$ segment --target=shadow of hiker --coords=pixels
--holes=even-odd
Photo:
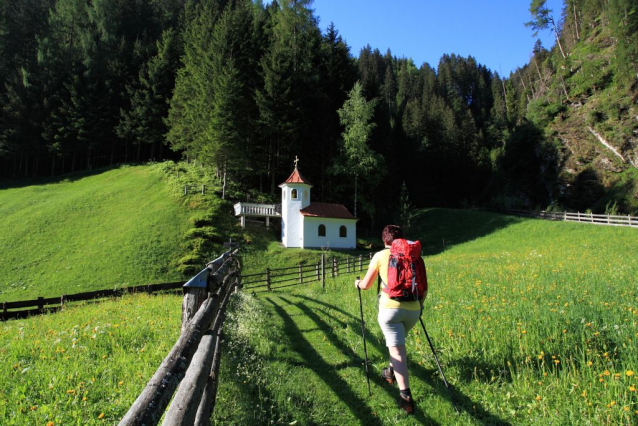
[[[265,297],[264,300],[271,304],[276,312],[284,322],[284,331],[293,343],[293,350],[299,353],[304,361],[303,366],[317,374],[348,407],[353,414],[364,424],[369,425],[382,425],[379,419],[373,416],[372,412],[365,410],[366,405],[364,401],[355,394],[350,388],[345,380],[338,376],[333,374],[326,374],[333,371],[334,367],[326,362],[307,340],[297,326],[294,321],[284,308],[279,305],[269,297]]]
[[[436,390],[440,397],[444,398],[457,407],[460,411],[464,411],[478,423],[487,426],[497,425],[500,426],[511,426],[511,424],[488,411],[479,404],[461,392],[448,382],[450,390],[447,389],[441,379],[433,379],[433,376],[439,376],[438,368],[429,369],[409,361],[409,369],[411,374],[420,379]],[[353,330],[360,326],[360,319],[356,316],[336,306],[302,295],[288,295],[288,297],[301,299],[338,312],[351,319],[355,324]],[[370,339],[369,343],[382,353],[386,352],[387,348],[376,339]],[[411,332],[422,336],[423,331],[418,326]],[[312,308],[306,307],[305,311],[311,311]],[[450,361],[452,365],[456,361]],[[425,342],[425,335],[423,339]]]
[[[349,354],[348,358],[354,358],[355,363],[349,361],[338,364],[331,367],[333,371],[353,366],[360,367],[365,364],[365,360],[352,349],[345,344],[334,332],[331,326],[307,305],[303,303],[293,303],[281,296],[279,298],[284,302],[296,307],[301,311],[316,324],[317,328],[321,330],[326,337],[335,348],[345,354]],[[378,389],[385,391],[391,398],[396,399],[398,395],[397,389],[379,385],[380,380],[373,380],[381,375],[375,373],[370,383],[375,385],[375,390]],[[438,423],[426,416],[423,410],[417,410],[414,417],[420,424],[436,425]],[[360,321],[356,324],[348,323],[349,327],[360,327]],[[345,324],[341,321],[337,320],[338,323]]]

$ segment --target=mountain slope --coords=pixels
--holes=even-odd
[[[596,19],[581,14],[580,9],[572,10],[572,4],[564,17],[561,39],[566,53],[565,59],[556,47],[550,52],[542,49],[537,50],[529,65],[517,72],[512,79],[529,83],[530,91],[527,118],[544,131],[545,136],[554,150],[554,155],[549,155],[555,174],[555,182],[552,197],[559,206],[574,210],[637,212],[638,208],[638,76],[632,70],[637,64],[623,60],[623,47],[627,42],[619,34],[618,26],[611,25],[613,14],[612,6],[599,10]],[[572,30],[576,25],[580,32]]]

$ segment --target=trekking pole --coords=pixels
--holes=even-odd
[[[368,361],[366,344],[365,333],[363,313],[361,293],[361,290],[357,284],[359,300],[360,307],[361,325],[363,341],[364,346],[365,362],[365,367],[367,383],[369,394],[371,397],[371,392],[369,375],[368,366]],[[361,278],[357,276],[357,281]]]
[[[421,324],[425,335],[430,347],[433,354],[439,371],[443,381],[450,394],[452,404],[458,415],[459,411],[454,401],[454,396],[450,387],[449,386],[447,381],[443,372],[431,340],[428,334],[423,321],[422,318],[419,318]]]

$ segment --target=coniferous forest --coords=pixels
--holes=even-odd
[[[321,31],[310,0],[199,0],[0,0],[0,178],[4,180],[56,176],[118,164],[168,159],[186,159],[212,167],[234,187],[278,196],[277,185],[290,174],[295,156],[300,159],[299,168],[312,183],[314,200],[342,202],[352,210],[356,190],[358,214],[363,220],[392,220],[411,206],[546,208],[618,213],[638,213],[638,7],[635,0],[565,0],[561,11],[548,10],[543,0],[531,0],[529,11],[530,50],[530,63],[504,77],[473,59],[446,53],[437,64],[419,63],[368,47],[353,53],[333,24]],[[533,33],[552,30],[557,42],[550,48],[534,42]]]

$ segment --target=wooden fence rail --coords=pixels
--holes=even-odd
[[[149,294],[162,291],[179,289],[185,285],[183,281],[177,282],[143,285],[123,288],[119,289],[109,289],[92,291],[54,297],[49,298],[39,297],[35,299],[23,301],[3,302],[1,318],[4,321],[11,319],[25,318],[32,315],[41,314],[47,312],[54,312],[63,308],[66,303],[73,302],[93,300],[112,297],[118,297],[128,293],[134,293],[147,292]],[[36,308],[34,309],[23,309],[21,308]]]
[[[503,213],[521,216],[539,218],[551,220],[556,220],[596,224],[604,225],[638,227],[638,217],[627,215],[594,214],[590,213],[572,212],[533,211],[513,209],[504,209]]]
[[[184,285],[184,298],[182,308],[182,332],[177,341],[160,366],[119,424],[121,426],[144,425],[157,425],[164,415],[163,425],[208,425],[215,403],[219,366],[221,356],[220,345],[226,306],[231,294],[241,287],[241,263],[236,250],[230,250],[208,264],[203,270]],[[171,406],[167,408],[172,398]]]
[[[287,267],[273,269],[267,268],[264,272],[242,275],[242,288],[247,289],[261,291],[270,291],[274,289],[279,289],[299,284],[316,281],[322,281],[322,287],[325,287],[326,268],[328,268],[328,274],[333,278],[343,273],[347,273],[362,272],[367,266],[367,262],[364,266],[364,256],[368,262],[372,257],[372,252],[369,255],[349,256],[340,259],[336,257],[332,257],[328,266],[327,262],[326,255],[322,254],[320,259],[314,264],[310,263]]]

